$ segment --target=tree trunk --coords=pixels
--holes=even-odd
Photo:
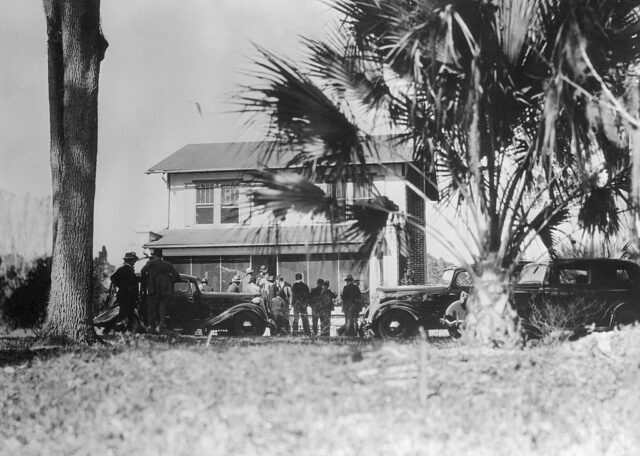
[[[100,29],[100,0],[44,0],[48,40],[48,73],[51,141],[50,152],[52,175],[53,241],[52,283],[45,332],[45,338],[62,342],[91,342],[94,338],[91,309],[92,281],[93,220],[97,150],[98,88],[100,63],[107,46]]]
[[[480,273],[475,275],[472,293],[469,299],[468,306],[469,311],[466,320],[466,327],[464,335],[469,342],[496,347],[507,347],[514,346],[520,339],[516,324],[516,314],[509,302],[508,277],[503,273],[498,264],[488,262],[483,265]]]

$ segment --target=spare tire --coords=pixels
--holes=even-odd
[[[241,311],[233,317],[232,324],[234,335],[242,337],[247,336],[260,336],[264,334],[266,326],[263,320],[255,313],[248,311]]]

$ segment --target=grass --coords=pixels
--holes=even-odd
[[[524,350],[492,350],[466,347],[451,339],[432,340],[420,362],[421,342],[403,344],[339,340],[314,342],[303,338],[214,339],[213,345],[205,350],[202,339],[112,338],[112,346],[87,348],[29,348],[30,339],[1,340],[0,377],[0,454],[172,454],[255,455],[466,454],[481,455],[542,454],[634,454],[640,445],[637,429],[640,418],[640,327],[618,332],[595,334],[579,341]]]

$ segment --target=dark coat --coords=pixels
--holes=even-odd
[[[310,292],[308,286],[303,282],[295,282],[292,286],[292,305],[294,308],[299,307],[305,307],[308,305]]]
[[[142,282],[149,295],[164,296],[171,296],[173,289],[173,283],[180,281],[180,275],[170,263],[160,258],[152,257],[142,269],[141,274]]]
[[[138,285],[139,281],[132,265],[125,263],[114,272],[111,277],[111,282],[118,288],[117,295],[119,297],[125,296],[130,297],[137,297],[138,293]]]

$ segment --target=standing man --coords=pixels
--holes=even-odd
[[[242,290],[243,293],[249,293],[254,295],[261,295],[261,291],[260,287],[256,284],[256,278],[255,276],[251,276],[249,281],[246,285]]]
[[[294,312],[293,329],[293,333],[297,334],[299,329],[298,322],[298,317],[302,318],[302,324],[305,335],[310,336],[309,319],[308,321],[307,307],[309,303],[309,298],[310,292],[308,287],[302,280],[302,273],[295,273],[295,282],[292,286],[292,304]]]
[[[345,316],[345,335],[353,337],[357,335],[357,319],[362,309],[362,304],[361,293],[358,287],[354,283],[353,275],[349,274],[345,280],[347,282],[343,289],[341,299],[342,297],[343,309]]]
[[[317,286],[310,291],[310,305],[312,313],[311,317],[312,321],[312,333],[315,335],[319,335],[318,330],[318,323],[320,316],[320,306],[321,296],[323,289],[324,280],[320,277],[317,281]]]
[[[266,284],[267,280],[267,276],[269,275],[267,268],[265,265],[260,266],[260,267],[256,282],[259,287],[263,288]]]
[[[180,275],[171,264],[162,258],[162,249],[154,249],[152,252],[152,257],[142,269],[141,273],[142,283],[147,293],[148,322],[151,332],[158,334],[163,332],[165,328],[166,309],[172,294],[174,283],[180,281]]]
[[[321,331],[319,335],[323,337],[330,337],[331,315],[333,309],[334,311],[334,304],[333,299],[335,298],[335,294],[329,289],[329,281],[323,281],[322,288],[317,306],[317,310],[315,311],[318,315],[320,320],[320,327]],[[314,317],[315,319],[315,312]]]
[[[239,293],[240,291],[240,287],[241,279],[240,277],[237,273],[232,279],[229,286],[227,290],[227,292],[232,293]]]
[[[127,252],[123,258],[124,264],[115,271],[111,276],[111,282],[118,288],[117,293],[117,299],[119,306],[119,311],[118,320],[124,322],[126,331],[132,331],[137,328],[138,323],[135,312],[139,294],[139,281],[134,270],[134,266],[138,259],[136,252]]]
[[[249,266],[245,271],[245,275],[242,280],[240,288],[242,292],[247,293],[249,289],[249,283],[250,283],[254,273],[253,269]]]

